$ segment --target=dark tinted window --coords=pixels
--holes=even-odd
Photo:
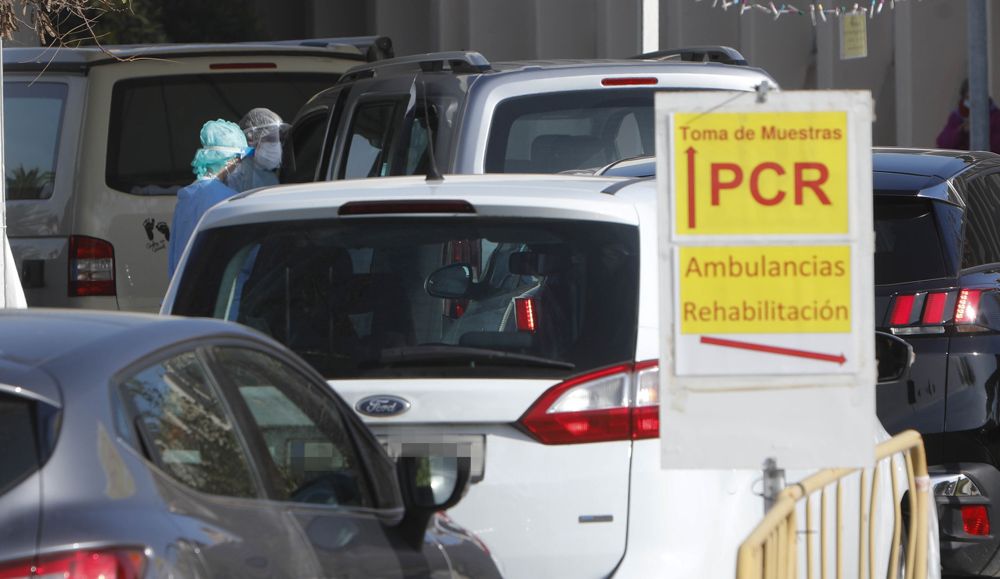
[[[598,222],[522,219],[375,219],[281,223],[211,230],[196,239],[172,313],[227,318],[255,327],[291,347],[329,378],[368,376],[543,376],[564,375],[634,358],[638,285],[638,244],[636,227]],[[431,275],[445,265],[464,263],[474,280],[464,295],[435,298],[425,288]],[[532,323],[517,319],[531,306]]]
[[[223,373],[236,387],[269,454],[278,500],[337,505],[372,506],[361,467],[339,411],[331,398],[316,392],[316,385],[279,360],[259,352],[235,348],[217,348],[216,358]]]
[[[67,85],[60,83],[46,83],[4,82],[3,87],[4,138],[7,145],[4,150],[4,158],[6,174],[6,194],[8,200],[49,198],[52,194],[67,91]]]
[[[551,173],[577,169],[598,168],[617,160],[654,153],[653,92],[646,90],[597,90],[527,96],[505,100],[497,107],[490,129],[485,168],[487,172],[518,172]]]
[[[254,497],[256,493],[247,456],[221,400],[210,383],[206,372],[195,354],[186,353],[140,371],[123,383],[122,392],[146,450],[159,465],[175,478],[191,487],[206,493],[242,497]]]
[[[958,245],[955,241],[961,230],[961,210],[948,204],[909,196],[879,196],[877,190],[874,202],[875,240],[875,283],[880,284],[898,283],[954,276],[956,272]]]
[[[196,150],[200,146],[199,135],[201,127],[206,121],[221,118],[236,122],[249,110],[256,107],[268,107],[285,119],[291,119],[309,97],[334,83],[338,75],[268,73],[249,74],[210,74],[160,77],[118,81],[113,90],[106,176],[107,184],[114,189],[135,194],[174,194],[177,188],[191,183],[194,179],[190,164]]]
[[[0,494],[4,493],[26,476],[36,471],[40,465],[40,455],[34,411],[35,403],[22,398],[0,393]]]
[[[393,124],[396,118],[397,103],[391,102],[361,103],[355,111],[350,130],[347,136],[345,157],[340,176],[344,179],[386,176],[390,174],[390,150],[393,131]]]
[[[994,263],[1000,263],[1000,175],[995,174],[969,180],[964,187],[964,199],[966,203],[966,219],[965,242],[963,253],[962,267],[965,268]]]
[[[285,146],[281,178],[281,183],[297,183],[310,182],[314,180],[317,167],[319,163],[328,120],[328,111],[322,111],[305,118],[298,122],[290,134],[290,146]]]

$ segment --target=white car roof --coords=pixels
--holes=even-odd
[[[614,191],[621,189],[624,179],[586,176],[491,174],[486,175],[448,175],[441,181],[428,181],[422,176],[348,180],[279,186],[256,190],[233,198],[212,208],[198,225],[199,230],[241,224],[281,221],[290,221],[337,217],[341,205],[350,202],[379,201],[466,201],[474,207],[477,216],[502,217],[538,217],[603,221],[638,225],[637,199],[652,206],[655,196],[655,186],[651,180],[630,185],[626,189],[638,188],[646,193]],[[382,213],[348,217],[356,219],[387,216]],[[401,214],[411,218],[414,213]]]

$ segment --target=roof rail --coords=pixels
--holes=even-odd
[[[639,177],[629,178],[616,182],[601,190],[601,193],[612,195],[614,195],[622,189],[633,184],[646,181],[655,180],[656,176],[646,176],[644,177]]]
[[[378,69],[393,67],[408,68],[415,71],[432,72],[443,71],[447,69],[455,73],[471,73],[484,72],[491,69],[491,64],[481,53],[473,51],[452,51],[421,54],[383,60],[353,67],[347,71],[340,81],[345,81],[367,76],[373,76]]]
[[[725,64],[745,66],[749,64],[744,57],[738,50],[727,46],[705,45],[663,50],[640,54],[630,58],[635,59],[658,60],[669,60],[678,59],[683,61],[704,62],[713,62]]]

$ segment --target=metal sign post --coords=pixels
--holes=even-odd
[[[758,468],[768,456],[784,468],[871,467],[875,437],[875,382],[871,140],[872,98],[867,91],[761,92],[757,93],[707,92],[661,93],[656,95],[657,169],[659,190],[661,374],[661,449],[664,468]]]

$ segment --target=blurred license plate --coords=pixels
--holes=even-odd
[[[393,460],[403,456],[439,456],[471,458],[471,470],[470,479],[473,484],[483,480],[485,460],[485,435],[443,435],[419,433],[399,433],[390,435],[382,434],[377,435],[378,439]]]

